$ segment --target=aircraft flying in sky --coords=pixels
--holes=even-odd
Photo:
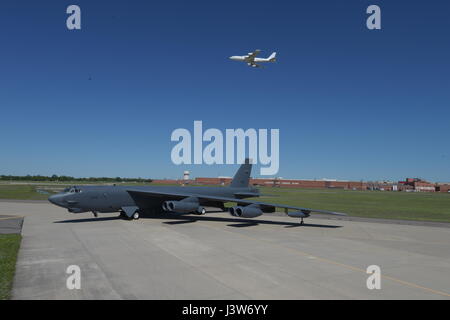
[[[260,50],[256,50],[253,52],[251,52],[246,55],[242,56],[232,56],[228,58],[235,61],[241,61],[246,62],[248,66],[256,67],[260,67],[262,66],[256,63],[260,62],[275,62],[276,60],[276,52],[274,52],[267,58],[259,58],[255,57],[262,51]]]
[[[346,215],[342,213],[276,204],[243,199],[260,196],[259,190],[249,185],[250,176],[252,165],[248,159],[241,166],[233,178],[229,187],[199,187],[153,186],[74,186],[66,189],[61,193],[50,196],[49,201],[54,204],[68,209],[71,213],[93,212],[96,217],[98,213],[120,212],[121,217],[131,219],[139,219],[140,214],[147,213],[167,212],[202,215],[206,213],[205,206],[219,208],[229,212],[232,216],[244,218],[254,218],[266,213],[275,212],[275,208],[282,208],[288,216],[301,219],[303,225],[303,218],[309,217],[311,212],[315,212],[336,215]],[[237,204],[227,210],[223,205],[227,202],[233,202]]]

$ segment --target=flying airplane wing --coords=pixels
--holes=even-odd
[[[202,194],[177,193],[169,192],[154,191],[150,191],[136,190],[130,189],[126,191],[132,195],[136,195],[141,197],[158,198],[163,198],[169,200],[180,200],[186,198],[192,197],[197,198],[200,202],[204,201],[205,202],[211,201],[216,202],[234,202],[240,205],[246,206],[247,205],[256,205],[260,207],[263,212],[274,212],[276,208],[280,208],[285,209],[286,213],[288,209],[300,211],[307,214],[314,212],[342,216],[346,216],[346,214],[337,212],[292,206],[286,205],[269,203],[233,198],[213,196]]]
[[[258,49],[253,52],[249,53],[248,54],[248,58],[253,59],[262,51]]]

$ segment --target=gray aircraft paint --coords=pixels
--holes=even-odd
[[[67,189],[63,192],[49,197],[49,202],[62,207],[73,213],[92,212],[96,215],[99,213],[120,212],[129,217],[139,218],[139,213],[154,213],[158,211],[166,211],[173,211],[168,209],[170,202],[187,208],[192,207],[192,209],[181,211],[183,213],[205,214],[204,206],[220,208],[225,211],[224,202],[236,202],[237,206],[229,209],[232,215],[246,217],[246,211],[249,217],[255,217],[267,212],[274,212],[276,207],[283,208],[289,216],[302,219],[309,216],[312,211],[330,214],[345,215],[341,213],[319,210],[246,200],[245,199],[259,196],[259,190],[248,185],[249,183],[252,165],[247,158],[235,175],[229,187],[149,186],[76,186]],[[297,210],[297,212],[288,212],[289,209]]]

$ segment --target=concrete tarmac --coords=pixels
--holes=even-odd
[[[265,216],[250,220],[234,218],[225,213],[211,213],[204,216],[166,216],[129,221],[118,219],[115,214],[108,214],[95,218],[89,214],[69,214],[65,210],[46,203],[9,202],[0,201],[0,214],[25,216],[22,233],[23,238],[19,254],[13,288],[13,299],[450,299],[450,228],[338,220],[305,219],[305,226],[299,226],[297,220],[287,217]],[[366,270],[371,264],[381,267],[381,289],[368,290],[366,283],[368,276]],[[65,272],[70,265],[78,265],[81,271],[81,289],[69,290],[65,284],[69,275]]]
[[[4,215],[0,215],[0,234],[20,234],[21,232],[22,227],[23,223],[23,217],[19,216]]]

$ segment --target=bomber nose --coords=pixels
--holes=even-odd
[[[51,203],[59,206],[63,206],[62,196],[58,194],[54,194],[56,195],[53,195],[48,198],[49,202],[51,202]]]

